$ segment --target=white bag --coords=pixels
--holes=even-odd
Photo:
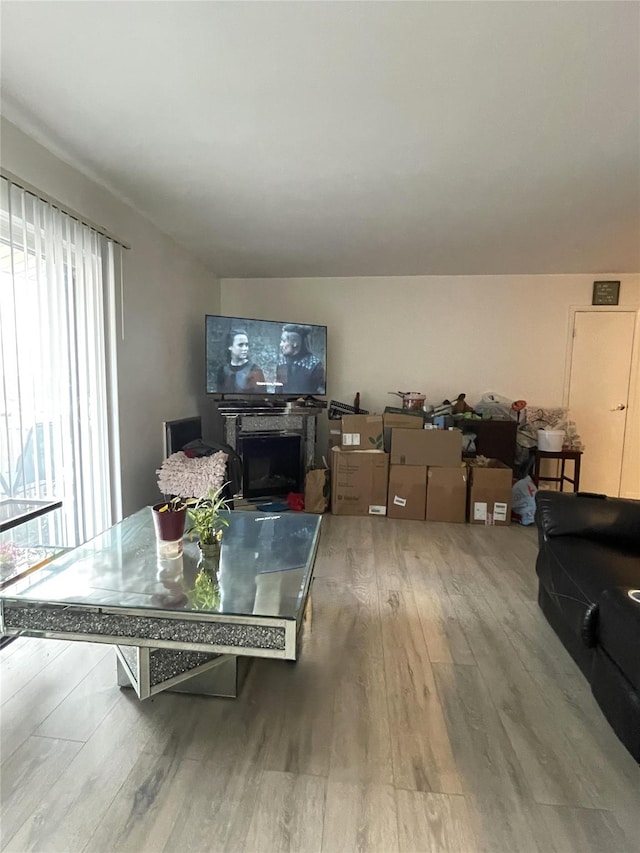
[[[492,392],[483,395],[480,401],[474,407],[475,411],[482,416],[490,419],[507,420],[517,419],[517,415],[512,409],[512,401],[505,397]]]
[[[516,482],[512,488],[512,515],[514,519],[523,525],[527,526],[533,524],[535,520],[535,512],[536,508],[535,499],[537,488],[530,476],[526,477]]]

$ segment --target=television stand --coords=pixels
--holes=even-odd
[[[236,415],[289,414],[317,415],[321,413],[323,405],[323,401],[275,400],[257,400],[253,401],[239,400],[223,400],[218,403],[218,412],[224,417]]]
[[[282,399],[272,399],[256,397],[251,399],[223,399],[218,402],[218,411],[222,414],[250,413],[275,412],[285,411],[287,406],[287,401]]]

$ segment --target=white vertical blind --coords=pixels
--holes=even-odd
[[[117,416],[113,336],[115,332],[115,290],[120,246],[47,202],[2,177],[0,213],[0,357],[3,377],[0,392],[0,496],[62,499],[65,531],[62,544],[75,545],[92,537],[113,523],[114,487],[120,486],[113,474],[118,468],[115,420]]]

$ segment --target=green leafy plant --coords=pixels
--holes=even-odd
[[[190,500],[186,501],[188,508],[188,514],[191,524],[187,533],[191,539],[197,535],[201,545],[211,545],[220,542],[224,528],[229,526],[229,520],[224,516],[229,514],[229,502],[221,495],[227,483],[215,490],[211,489],[205,496],[196,500]]]
[[[194,588],[187,593],[187,597],[192,608],[199,610],[213,610],[219,606],[220,598],[220,588],[213,578],[206,571],[200,571],[196,576],[194,583]]]
[[[157,512],[177,512],[183,510],[187,507],[189,502],[180,496],[175,496],[168,500],[162,505],[157,506]]]

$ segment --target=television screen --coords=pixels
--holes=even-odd
[[[323,326],[232,317],[206,315],[206,389],[208,394],[229,395],[275,395],[296,396],[326,394],[326,371],[327,327]]]

